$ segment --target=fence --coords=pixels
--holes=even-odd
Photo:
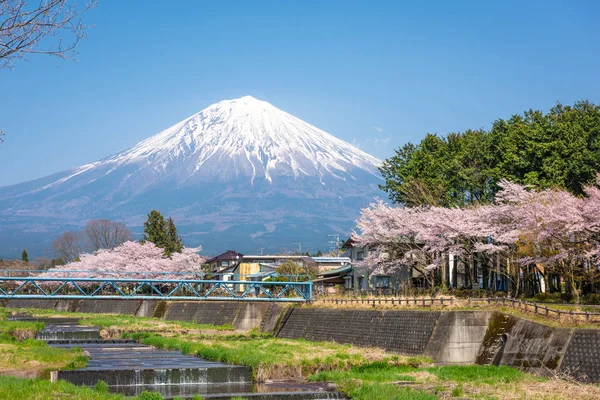
[[[312,304],[358,305],[363,305],[370,306],[374,308],[381,305],[422,307],[462,305],[469,307],[487,306],[510,307],[551,319],[559,320],[564,317],[568,317],[572,319],[581,318],[588,322],[600,322],[600,313],[596,312],[565,310],[551,308],[545,305],[509,298],[500,297],[490,298],[476,298],[458,299],[451,297],[419,298],[416,297],[412,298],[319,298],[314,300]]]

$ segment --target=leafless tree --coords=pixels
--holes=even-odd
[[[81,7],[68,0],[39,0],[32,5],[22,0],[0,0],[0,69],[11,68],[15,59],[23,59],[26,54],[41,54],[57,56],[64,59],[73,58],[76,54],[75,49],[80,40],[84,37],[88,26],[83,25],[80,18],[83,13],[96,5],[98,0],[93,0]]]
[[[79,232],[67,231],[55,239],[52,245],[53,250],[57,257],[65,262],[69,262],[77,259],[84,250],[84,236]]]
[[[101,249],[111,249],[118,246],[126,241],[133,240],[133,236],[130,230],[121,222],[115,222],[104,219],[90,220],[84,229],[83,232],[88,242],[89,250],[94,251]]]

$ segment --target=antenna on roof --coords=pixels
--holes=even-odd
[[[339,258],[339,243],[340,241],[339,234],[329,234],[328,237],[332,237],[332,239],[328,241],[330,251],[332,252],[335,251],[337,257],[338,256]]]
[[[263,253],[263,252],[265,249],[261,247],[262,248],[258,248],[257,250],[262,257]]]

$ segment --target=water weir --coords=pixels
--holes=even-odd
[[[259,385],[253,382],[251,368],[209,361],[177,351],[159,349],[123,339],[100,340],[99,327],[80,326],[76,319],[55,318],[37,319],[23,315],[10,317],[14,320],[36,320],[45,323],[45,328],[39,331],[36,338],[45,341],[53,347],[67,348],[80,347],[89,359],[86,367],[78,370],[60,370],[51,372],[51,381],[64,380],[78,385],[93,386],[100,381],[106,382],[112,391],[130,395],[136,395],[147,390],[160,392],[165,398],[180,397],[190,397],[196,394],[212,399],[228,399],[235,396],[256,400],[272,400],[276,399],[297,400],[343,399],[342,394],[325,390],[327,385],[317,384],[277,383]]]

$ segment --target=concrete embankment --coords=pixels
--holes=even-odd
[[[393,352],[414,355],[428,355],[440,364],[462,364],[507,365],[543,374],[560,372],[587,382],[600,382],[600,330],[590,329],[555,328],[498,312],[484,311],[450,311],[358,310],[303,307],[287,307],[272,303],[214,302],[168,302],[156,300],[84,300],[80,301],[48,300],[10,300],[5,306],[24,308],[51,308],[71,311],[116,313],[218,325],[230,324],[239,329],[248,330],[258,328],[285,338],[300,338],[319,341],[332,341],[370,347],[377,347]]]

